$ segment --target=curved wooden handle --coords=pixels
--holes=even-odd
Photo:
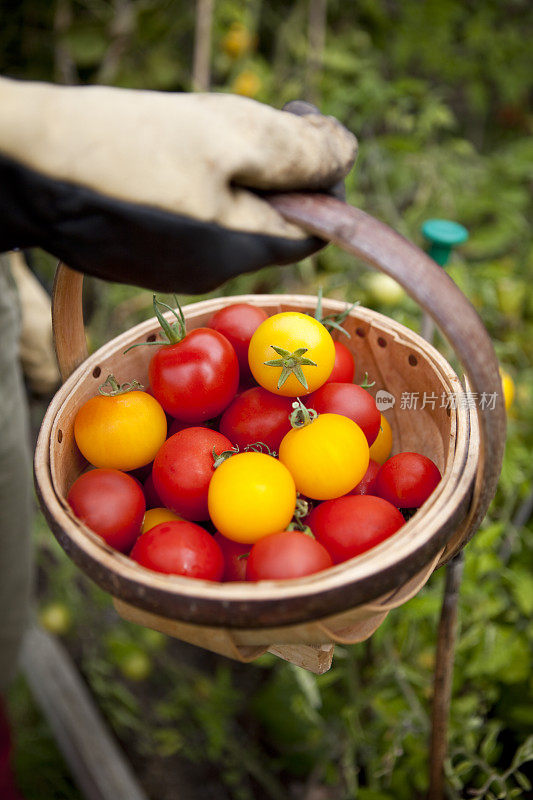
[[[61,378],[63,383],[77,367],[86,359],[88,355],[83,316],[82,292],[83,288],[83,274],[75,271],[59,262],[56,272],[52,292],[52,323],[54,342]]]
[[[421,250],[387,226],[364,212],[332,197],[323,195],[283,194],[271,196],[270,202],[283,217],[325,240],[333,243],[396,279],[437,324],[456,352],[467,375],[472,393],[477,395],[477,411],[480,425],[481,451],[473,504],[462,544],[468,540],[482,520],[495,493],[501,469],[505,441],[506,419],[499,367],[490,338],[474,308],[443,270]],[[52,309],[56,350],[63,381],[87,357],[87,350],[83,322],[81,297],[83,276],[60,263],[57,270],[53,293]]]
[[[501,470],[506,436],[506,416],[498,361],[486,329],[474,308],[441,267],[420,249],[383,223],[362,211],[332,197],[321,195],[284,194],[271,197],[272,204],[283,217],[361,259],[397,280],[403,287],[433,319],[454,349],[465,371],[476,406],[480,427],[480,465],[477,473],[473,504],[462,544],[466,543],[481,522],[495,493]]]

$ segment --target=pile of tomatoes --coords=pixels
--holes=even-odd
[[[98,394],[80,406],[75,419],[75,441],[91,467],[73,483],[67,498],[74,514],[112,546],[147,569],[215,581],[296,578],[329,568],[372,548],[395,533],[405,523],[405,510],[421,506],[440,482],[440,472],[431,460],[417,453],[401,453],[391,457],[391,429],[366,387],[354,383],[355,366],[352,354],[342,342],[334,341],[324,321],[293,310],[268,316],[262,308],[241,302],[217,310],[206,326],[187,332],[181,309],[171,310],[175,321],[171,324],[154,296],[154,308],[163,333],[149,362],[149,387],[146,391],[135,382],[120,386],[110,375]]]

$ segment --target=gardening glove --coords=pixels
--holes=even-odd
[[[283,219],[269,204],[262,193],[300,190],[325,191],[341,181],[353,164],[357,147],[356,138],[334,119],[317,114],[299,115],[273,109],[248,98],[221,94],[179,94],[100,87],[65,87],[0,78],[0,250],[40,246],[73,268],[109,280],[135,284],[160,291],[205,292],[237,274],[267,265],[294,262],[308,255],[323,243]]]

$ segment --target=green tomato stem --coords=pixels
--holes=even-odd
[[[369,379],[368,372],[365,371],[365,374],[362,383],[358,385],[363,389],[367,389],[372,387],[375,385],[375,381],[373,381],[369,382]]]
[[[234,447],[228,450],[223,451],[219,454],[217,454],[214,446],[212,451],[213,463],[214,470],[231,457],[239,453],[239,448],[236,444]]]
[[[270,455],[275,458],[277,457],[276,451],[270,449],[266,443],[258,441],[254,443],[247,445],[242,449],[247,452],[249,451],[263,453]]]
[[[351,338],[350,334],[342,325],[353,308],[360,305],[360,301],[356,301],[346,307],[345,311],[329,315],[323,316],[322,307],[322,295],[323,297],[322,286],[318,290],[318,298],[314,318],[325,326],[329,330],[334,329],[345,335],[349,338]]]
[[[318,414],[314,408],[307,409],[299,397],[291,404],[294,410],[289,416],[290,423],[293,428],[301,428],[312,423],[317,418]]]
[[[177,344],[185,338],[186,334],[186,325],[184,316],[180,304],[175,296],[176,310],[164,302],[156,299],[155,293],[153,296],[153,306],[155,315],[159,323],[165,338],[156,340],[152,342],[141,342],[132,345],[125,350],[124,354],[135,347],[149,345],[168,345]],[[164,316],[161,310],[161,306],[172,312],[176,319],[176,322],[170,324]]]
[[[309,526],[304,524],[302,520],[309,514],[309,504],[307,500],[298,495],[297,498],[292,522],[288,525],[287,530],[297,530],[309,536],[314,539],[315,537]]]
[[[116,396],[133,391],[142,391],[145,387],[136,380],[119,384],[113,374],[110,374],[104,383],[100,385],[98,390],[101,395],[106,396]]]
[[[291,531],[295,530],[304,534],[308,536],[313,539],[316,538],[311,530],[309,526],[296,522],[291,522],[287,527],[287,531]]]

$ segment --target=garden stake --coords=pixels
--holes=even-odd
[[[464,557],[462,549],[446,566],[445,586],[438,631],[434,680],[434,689],[430,749],[430,768],[428,800],[444,800],[444,764],[447,754],[447,739],[453,675],[455,648],[458,623],[458,603],[464,563]]]
[[[453,247],[467,241],[468,235],[466,228],[456,222],[438,219],[431,219],[424,222],[421,229],[423,235],[430,243],[428,254],[440,267],[445,267],[449,260]],[[424,311],[422,322],[421,335],[432,344],[435,327],[432,318]]]
[[[430,748],[429,787],[428,800],[444,800],[444,764],[447,754],[448,729],[457,631],[459,594],[463,570],[464,558],[461,550],[446,566],[446,579],[438,630],[434,678]],[[468,240],[468,231],[461,225],[451,221],[435,219],[429,219],[422,225],[422,233],[430,243],[428,253],[443,269],[448,262],[453,247]],[[432,318],[424,311],[421,335],[432,344],[435,327]]]

